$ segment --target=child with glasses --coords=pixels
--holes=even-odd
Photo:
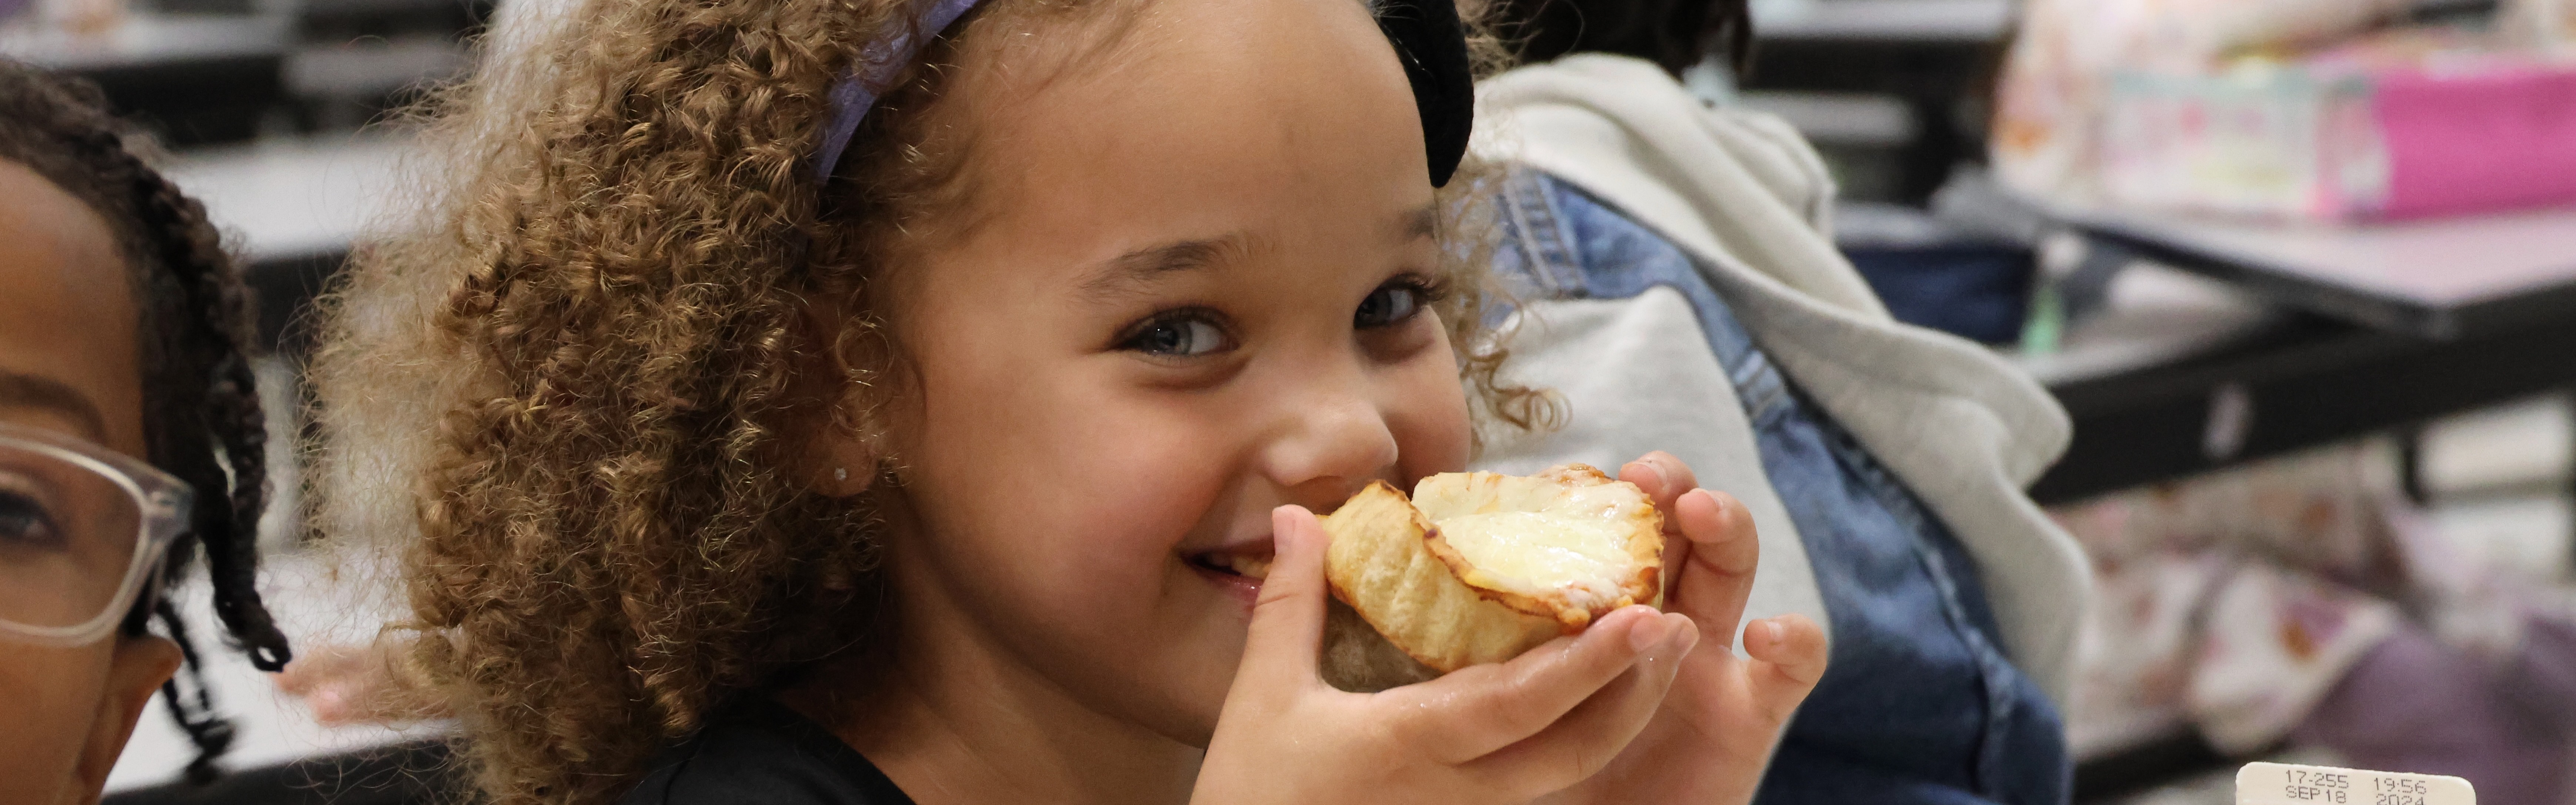
[[[126,148],[127,130],[106,114],[96,90],[0,60],[0,725],[0,803],[95,802],[117,757],[156,688],[200,751],[189,776],[203,781],[231,738],[231,727],[212,713],[202,680],[186,691],[173,675],[198,659],[174,604],[159,594],[192,558],[203,553],[226,643],[239,645],[261,669],[275,671],[288,660],[288,647],[254,590],[256,522],[265,503],[265,431],[245,354],[248,298],[201,209]]]

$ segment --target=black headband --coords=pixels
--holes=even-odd
[[[1464,156],[1472,126],[1474,110],[1473,78],[1462,24],[1452,0],[1383,0],[1377,11],[1377,21],[1395,49],[1410,84],[1422,125],[1431,185],[1445,187]]]
[[[1474,99],[1470,65],[1461,21],[1451,0],[1380,0],[1375,19],[1394,48],[1411,87],[1422,124],[1431,185],[1445,187],[1463,157],[1472,125]],[[924,0],[911,30],[879,38],[863,49],[859,62],[829,90],[830,116],[816,151],[814,170],[817,181],[829,181],[861,122],[894,78],[917,57],[921,44],[911,32],[943,33],[977,5],[981,0]]]

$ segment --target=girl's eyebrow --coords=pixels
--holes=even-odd
[[[67,418],[80,427],[86,437],[94,441],[105,438],[105,421],[97,405],[84,393],[68,385],[46,377],[4,370],[0,370],[0,408],[29,409],[50,412]]]
[[[1212,238],[1181,240],[1133,250],[1108,260],[1088,272],[1077,286],[1083,296],[1096,302],[1111,302],[1143,292],[1145,286],[1168,274],[1212,268],[1248,249],[1248,236],[1239,232]],[[1426,204],[1399,214],[1390,230],[1398,242],[1407,242],[1436,236],[1437,216],[1434,204]]]
[[[1406,242],[1435,236],[1437,231],[1437,215],[1433,204],[1425,204],[1403,214],[1400,219],[1398,240]]]
[[[1088,273],[1079,286],[1083,295],[1096,301],[1111,301],[1136,294],[1160,277],[1171,273],[1204,269],[1217,265],[1230,253],[1242,251],[1243,236],[1238,233],[1214,238],[1177,241],[1130,251],[1107,261]]]

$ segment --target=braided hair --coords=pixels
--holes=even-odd
[[[25,65],[0,59],[0,158],[25,165],[83,202],[105,219],[120,241],[140,311],[147,461],[198,489],[187,535],[169,548],[161,584],[173,584],[189,561],[202,552],[211,582],[215,611],[229,639],[261,670],[275,672],[291,658],[287,643],[255,589],[257,522],[266,504],[266,428],[250,365],[251,298],[200,205],[153,169],[126,143],[138,135],[107,112],[102,93],[86,82],[52,75]],[[195,783],[209,781],[233,736],[233,726],[215,712],[198,651],[172,603],[158,589],[141,599],[123,623],[127,634],[143,634],[153,620],[183,649],[183,672],[163,686],[165,704],[199,751],[186,776]]]
[[[1493,19],[1500,34],[1517,43],[1521,61],[1533,64],[1577,52],[1605,52],[1655,61],[1675,77],[1713,52],[1723,53],[1738,76],[1750,69],[1753,30],[1747,0],[1501,0],[1495,4]]]

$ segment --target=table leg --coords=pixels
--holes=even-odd
[[[2420,423],[2399,428],[2392,434],[2397,443],[2397,457],[2400,487],[2410,502],[2419,507],[2427,507],[2432,503],[2423,472],[2423,454],[2424,428]]]

